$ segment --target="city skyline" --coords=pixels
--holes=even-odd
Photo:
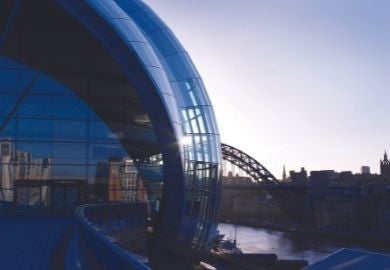
[[[333,169],[337,171],[347,171],[359,172],[361,165],[370,165],[372,173],[379,173],[379,161],[385,149],[390,149],[390,130],[382,120],[390,112],[385,100],[390,97],[386,86],[390,83],[386,71],[390,70],[390,40],[386,30],[390,24],[386,11],[390,7],[390,3],[383,1],[331,1],[323,2],[301,1],[288,2],[282,1],[222,1],[199,1],[190,3],[174,0],[163,1],[147,0],[146,2],[166,20],[191,55],[204,80],[215,109],[223,142],[235,145],[258,160],[279,178],[285,164],[288,171],[305,167],[309,170]]]

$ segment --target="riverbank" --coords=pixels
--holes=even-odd
[[[323,228],[319,229],[313,228],[305,228],[295,224],[277,224],[268,222],[264,222],[256,219],[249,219],[244,221],[242,220],[224,220],[220,222],[236,225],[247,226],[253,228],[257,228],[277,231],[292,234],[290,235],[294,237],[309,238],[326,238],[327,240],[346,241],[352,244],[369,246],[375,249],[384,249],[390,246],[390,235],[378,234],[374,234],[358,232],[348,231],[343,231],[335,230],[331,228]]]
[[[390,254],[390,248],[382,245],[372,245],[364,243],[358,243],[355,241],[340,240],[322,236],[310,235],[302,237],[298,234],[289,232],[271,229],[270,226],[267,228],[262,228],[247,226],[219,223],[218,230],[228,238],[236,237],[238,247],[246,253],[273,253],[277,255],[279,259],[295,260],[307,260],[310,265],[343,248],[347,248],[365,251],[371,251],[386,254]]]

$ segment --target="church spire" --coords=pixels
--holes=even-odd
[[[384,155],[384,159],[380,161],[380,168],[381,176],[385,177],[385,178],[390,180],[390,161],[388,159],[387,152],[385,149]]]
[[[283,167],[283,171],[282,180],[285,181],[287,180],[286,170],[285,165]]]

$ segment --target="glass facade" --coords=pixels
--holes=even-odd
[[[0,161],[1,200],[12,201],[14,182],[18,180],[32,180],[53,181],[76,180],[86,182],[91,189],[88,201],[150,201],[150,210],[159,210],[158,231],[161,242],[201,249],[206,248],[215,227],[219,198],[220,160],[220,145],[218,131],[210,102],[201,79],[188,55],[169,29],[150,8],[140,1],[127,0],[75,1],[65,0],[17,1],[5,0],[0,9]],[[35,194],[24,199],[30,204],[41,202]],[[39,196],[48,197],[45,189]],[[19,194],[18,199],[23,201],[23,196]]]

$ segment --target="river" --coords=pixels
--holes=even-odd
[[[236,237],[239,248],[245,253],[276,253],[279,259],[302,259],[306,260],[311,264],[323,258],[337,250],[343,248],[352,248],[367,251],[371,251],[390,254],[390,250],[385,250],[375,247],[354,244],[339,240],[332,240],[324,238],[315,237],[305,238],[293,236],[292,234],[273,230],[236,225]],[[235,234],[235,225],[222,223],[217,227],[221,234],[225,234],[225,239],[228,238],[233,239]]]

